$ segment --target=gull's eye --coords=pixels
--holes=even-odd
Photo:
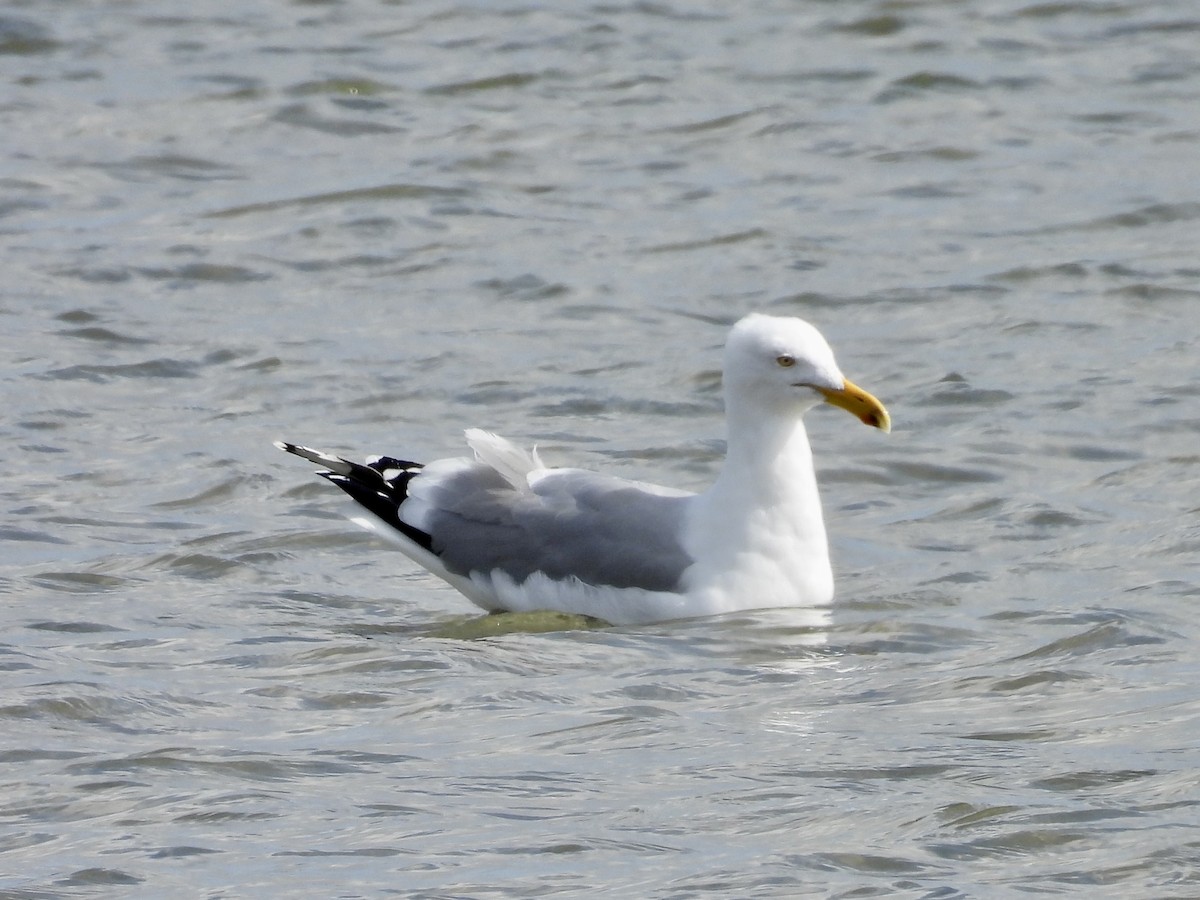
[[[794,357],[788,354],[784,354],[776,357],[776,361],[779,366],[785,368],[789,368],[794,366],[796,361]]]

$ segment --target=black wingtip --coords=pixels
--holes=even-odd
[[[356,472],[346,475],[328,471],[317,473],[337,486],[363,507],[384,522],[424,549],[432,552],[432,540],[430,535],[404,522],[400,517],[400,508],[407,496],[406,490],[396,488],[380,478],[373,478],[369,481],[362,479]]]
[[[404,522],[400,517],[400,508],[408,496],[408,484],[424,468],[420,463],[383,456],[379,457],[364,465],[321,451],[277,439],[273,444],[280,449],[313,463],[328,467],[315,473],[337,486],[368,511],[418,545],[432,552],[432,539],[428,534]]]

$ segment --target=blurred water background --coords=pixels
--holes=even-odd
[[[1200,10],[1191,0],[924,2],[262,2],[65,0],[0,8],[0,323],[4,323],[0,575],[0,897],[535,897],[1200,897],[1200,693],[1195,609],[1200,528],[1197,357],[1200,287]],[[269,443],[280,437],[351,454],[458,455],[464,427],[481,426],[539,446],[545,458],[699,490],[720,464],[719,348],[728,324],[750,309],[805,316],[826,332],[847,374],[889,404],[896,430],[887,438],[828,408],[810,417],[840,586],[832,621],[813,629],[785,611],[635,628],[487,635],[465,600],[347,522],[339,493]]]

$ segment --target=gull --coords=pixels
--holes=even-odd
[[[464,433],[473,457],[440,459],[426,464],[380,455],[362,464],[284,441],[275,446],[324,467],[319,474],[338,486],[370,514],[352,521],[393,540],[410,559],[450,584],[483,610],[519,612],[550,610],[593,617],[615,625],[633,625],[778,607],[822,607],[832,603],[834,584],[827,538],[804,414],[823,402],[846,410],[866,424],[888,433],[891,419],[882,402],[844,377],[828,344],[816,328],[802,319],[751,314],[734,324],[724,348],[723,383],[727,430],[727,453],[715,483],[699,494],[579,469],[546,467],[537,454],[479,428]]]

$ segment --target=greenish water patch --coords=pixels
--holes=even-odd
[[[456,640],[473,640],[517,633],[533,634],[559,631],[586,630],[611,627],[609,623],[593,617],[543,610],[544,611],[490,613],[482,615],[459,618],[438,627],[430,633],[431,637]]]

